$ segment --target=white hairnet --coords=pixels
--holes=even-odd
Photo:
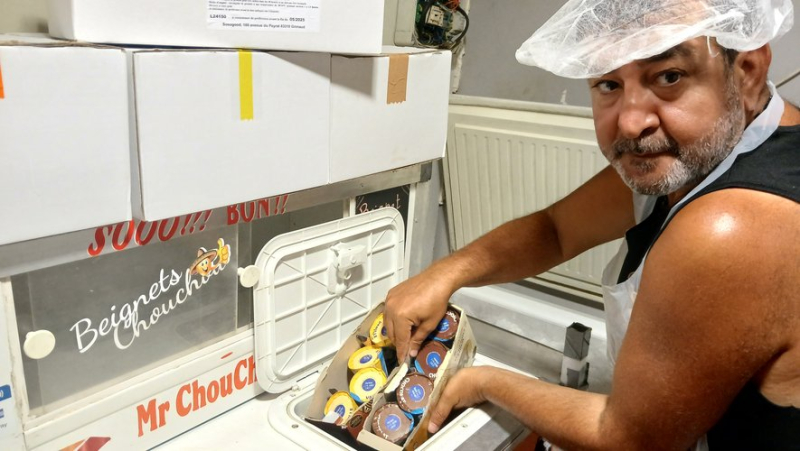
[[[793,8],[791,0],[570,0],[517,50],[516,57],[520,63],[537,66],[561,76],[572,78],[590,78],[608,73],[628,63],[660,54],[685,41],[700,36],[714,37],[722,47],[742,51],[753,50],[786,33],[793,25]]]

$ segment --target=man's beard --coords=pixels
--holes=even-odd
[[[642,194],[659,196],[669,194],[685,186],[699,182],[728,156],[740,139],[744,126],[744,111],[741,105],[739,93],[734,84],[730,77],[726,84],[726,113],[717,119],[709,131],[694,142],[681,147],[672,137],[659,137],[652,135],[632,140],[620,139],[613,144],[613,156],[611,163],[626,184],[633,190]],[[667,152],[675,157],[664,175],[655,180],[648,180],[643,177],[629,177],[624,170],[621,158],[626,152],[635,155],[657,154],[655,153]],[[650,174],[657,169],[657,161],[646,159],[637,159],[632,163],[638,173]]]

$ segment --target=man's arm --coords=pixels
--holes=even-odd
[[[535,432],[566,449],[687,449],[718,420],[743,385],[790,347],[798,325],[798,256],[800,252],[800,211],[796,203],[773,195],[745,190],[725,190],[699,198],[678,214],[654,247],[648,257],[627,334],[622,345],[615,370],[612,393],[608,396],[583,392],[549,384],[495,368],[477,367],[461,370],[451,380],[431,419],[435,431],[453,406],[467,406],[487,399],[510,411]]]
[[[611,167],[609,166],[568,196],[546,209],[509,222],[497,228],[460,250],[434,264],[425,271],[392,289],[386,299],[387,332],[397,346],[398,356],[405,356],[408,350],[414,356],[420,344],[435,327],[444,314],[449,297],[462,286],[476,286],[520,280],[543,272],[597,245],[620,237],[634,224],[631,192]]]

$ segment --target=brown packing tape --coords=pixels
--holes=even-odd
[[[409,61],[409,54],[394,54],[389,56],[389,70],[387,86],[387,104],[401,103],[406,101],[407,91],[407,85]]]

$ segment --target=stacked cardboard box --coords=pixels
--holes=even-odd
[[[377,54],[381,52],[384,17],[384,1],[370,0],[160,0],[48,0],[50,33],[55,37],[93,42],[166,46],[240,48],[340,53]]]
[[[445,148],[450,65],[450,51],[380,46],[384,3],[370,0],[222,1],[53,0],[49,6],[51,33],[57,36],[109,43],[119,47],[16,36],[0,36],[0,80],[5,80],[5,94],[0,101],[3,162],[12,172],[0,182],[5,191],[18,193],[0,201],[3,228],[0,232],[0,245],[103,226],[132,219],[155,221],[311,188],[441,158]],[[240,9],[246,5],[275,12],[275,20],[302,16],[319,22],[301,32],[219,29],[218,9]],[[124,47],[129,43],[303,50],[299,53],[253,50]],[[253,12],[251,21],[267,20]],[[320,53],[311,50],[349,54]]]
[[[129,109],[125,54],[121,49],[61,42],[23,36],[0,35],[0,158],[3,174],[0,178],[0,245],[29,240],[124,221],[131,219],[130,192],[131,188],[129,136]]]
[[[132,78],[135,89],[135,116],[138,143],[133,147],[139,173],[133,199],[136,218],[153,221],[351,179],[443,157],[445,147],[450,53],[407,48],[386,48],[386,55],[353,57],[316,53],[210,50],[127,50],[132,58]]]

